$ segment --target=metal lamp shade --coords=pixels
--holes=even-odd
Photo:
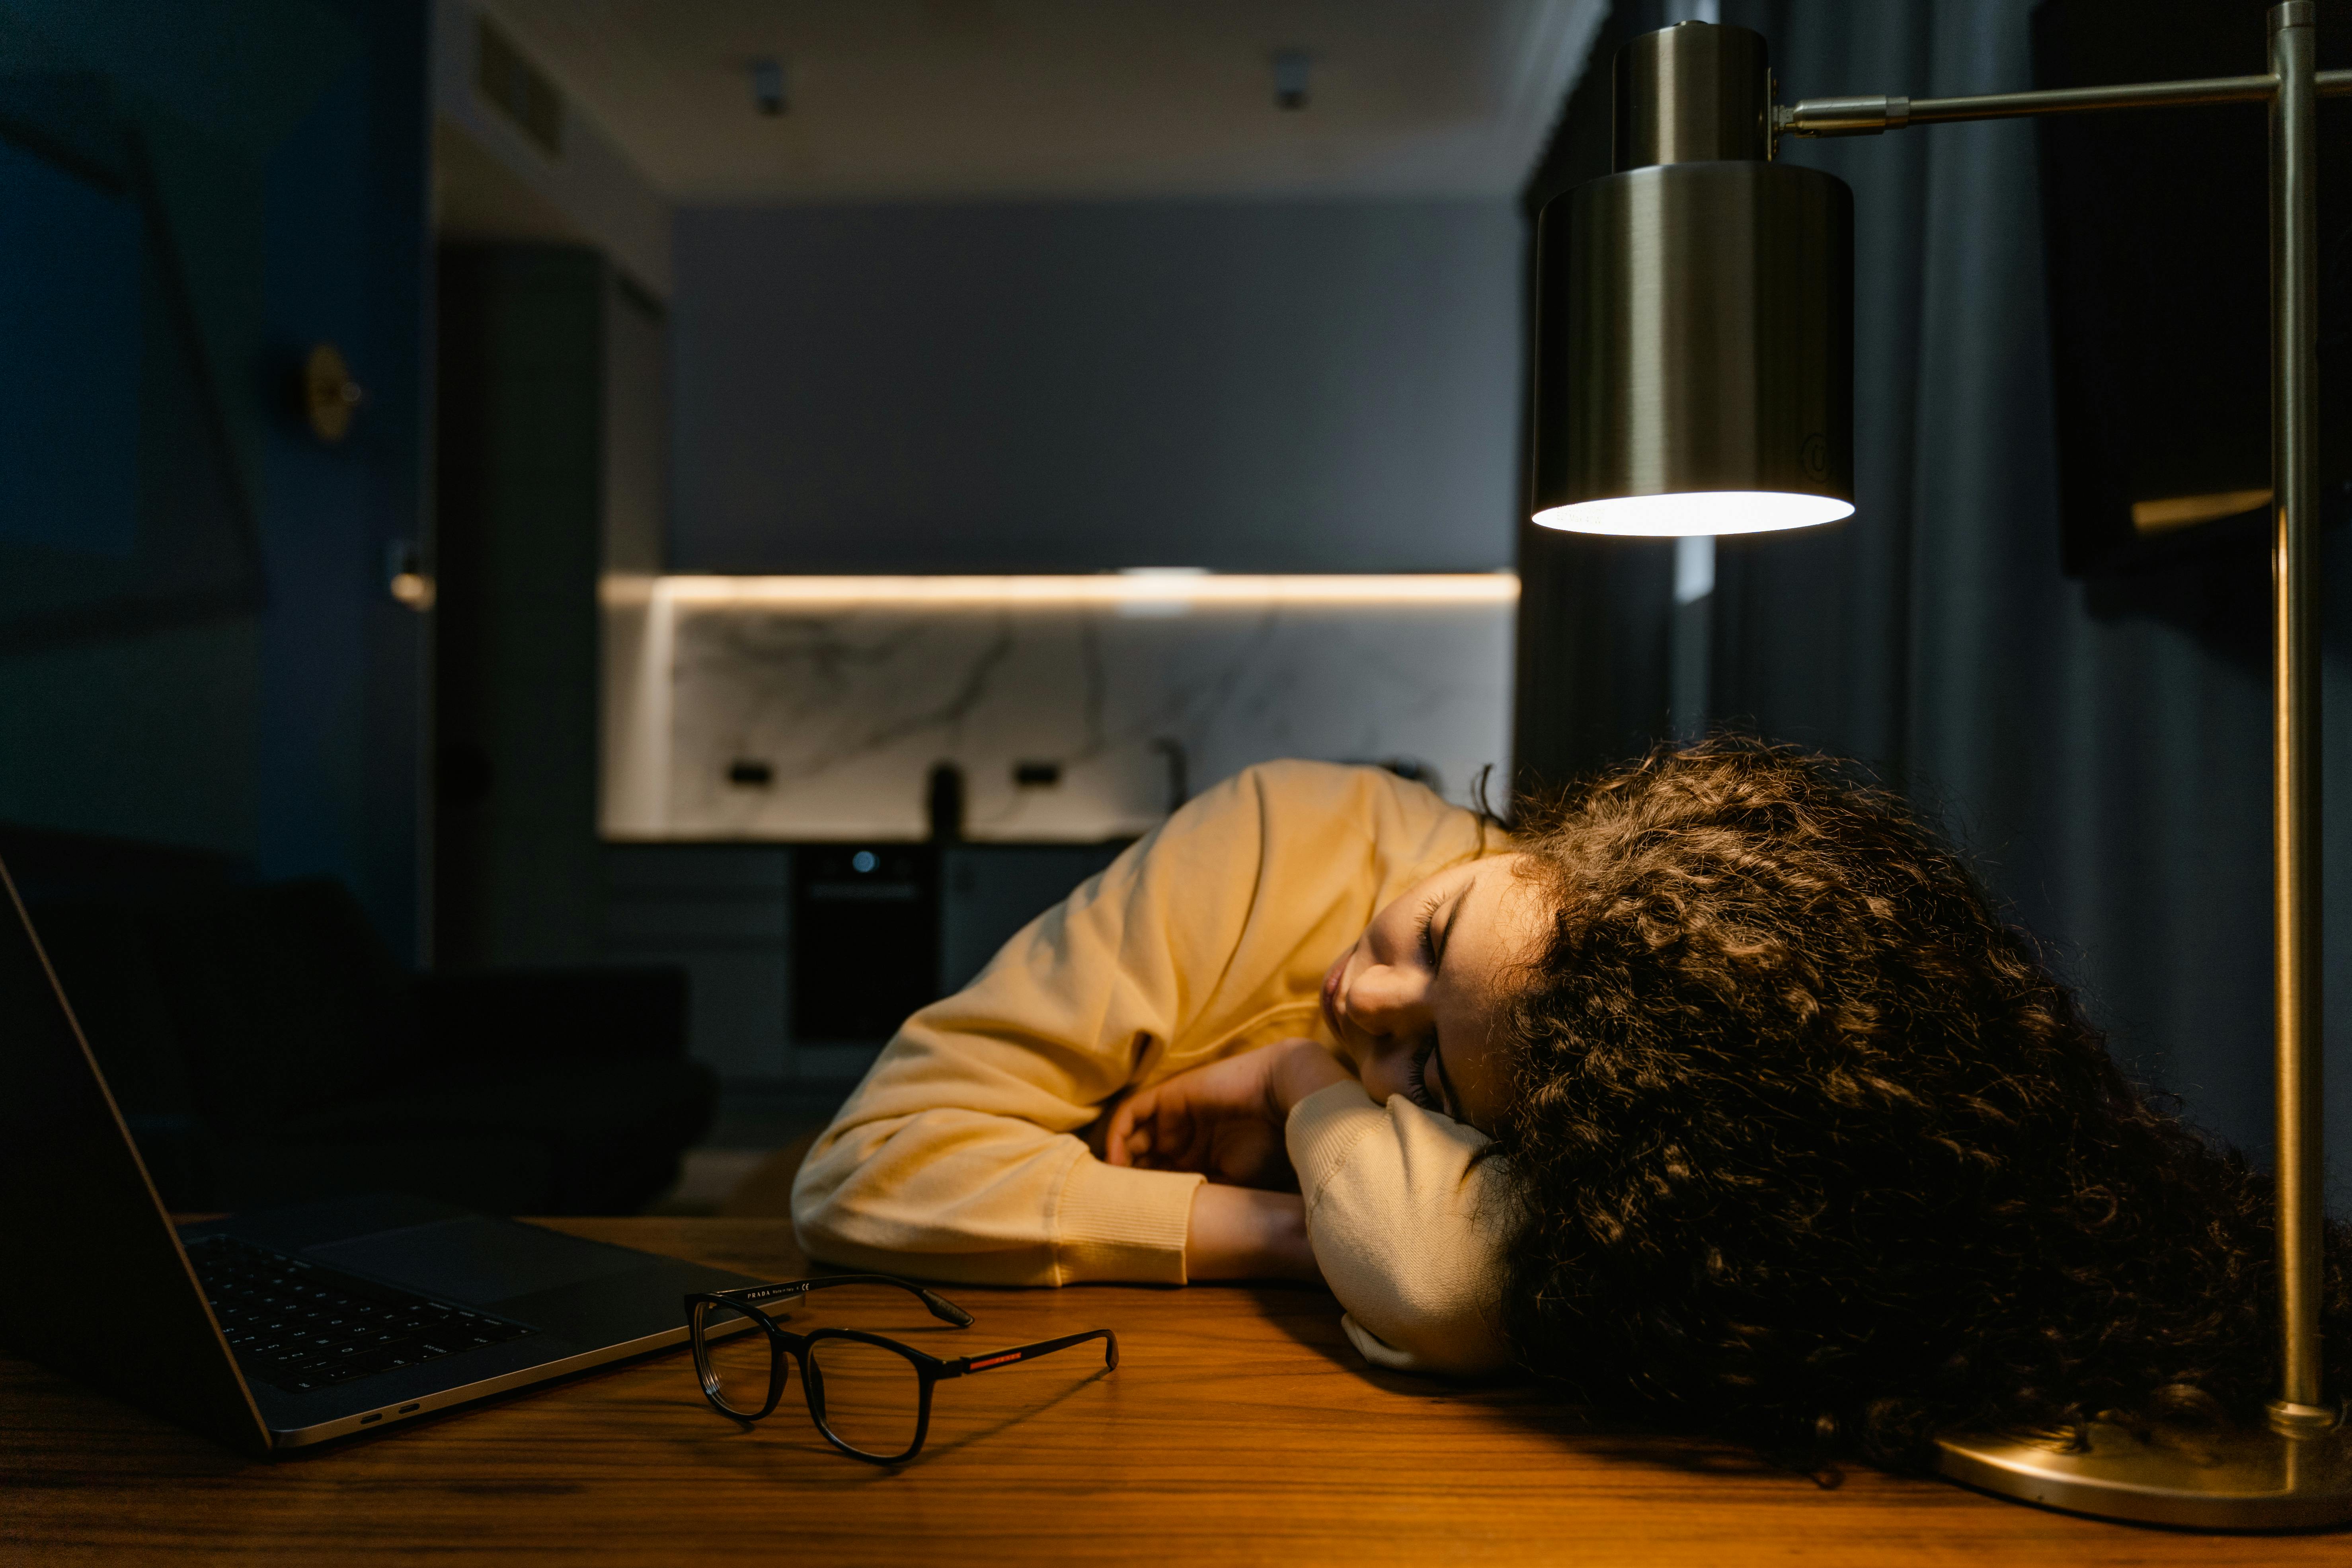
[[[1592,533],[1669,536],[1759,531],[1832,522],[1853,512],[1853,201],[1844,183],[1818,171],[1750,159],[1654,163],[1593,180],[1549,204],[1539,221],[1534,521],[1546,527]]]

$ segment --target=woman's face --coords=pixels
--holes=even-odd
[[[1321,989],[1324,1016],[1368,1092],[1381,1103],[1400,1093],[1423,1107],[1490,1132],[1500,1124],[1508,1077],[1497,1026],[1512,971],[1531,958],[1547,925],[1545,902],[1536,888],[1516,873],[1524,856],[1511,853],[1450,868],[1413,886],[1378,912],[1357,942],[1328,968]]]

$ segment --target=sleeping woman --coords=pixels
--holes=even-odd
[[[2251,1417],[2275,1380],[2269,1188],[2130,1086],[2024,936],[2000,921],[1975,879],[1901,805],[1822,758],[1724,742],[1621,768],[1549,802],[1521,802],[1511,832],[1381,771],[1291,762],[1252,768],[1192,803],[1013,940],[971,986],[909,1018],[803,1166],[793,1205],[803,1246],[824,1261],[1002,1285],[1284,1277],[1328,1284],[1364,1356],[1395,1369],[1477,1375],[1516,1367],[1611,1413],[1723,1432],[1782,1450],[1916,1463],[1937,1429],[1959,1421],[2060,1426],[2114,1409]],[[2329,1374],[2352,1370],[2345,1237],[2329,1236]]]

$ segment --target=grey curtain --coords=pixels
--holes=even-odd
[[[2267,561],[2251,551],[2125,584],[2063,575],[2034,127],[2018,123],[1935,127],[1879,138],[1783,145],[1782,156],[1836,173],[1854,188],[1857,214],[1857,516],[1838,530],[1720,542],[1712,615],[1711,712],[1717,722],[1860,758],[1940,815],[2023,923],[2042,937],[2131,1071],[2183,1097],[2189,1118],[2263,1162],[2272,1145]],[[1665,547],[1598,548],[1528,531],[1519,731],[1523,773],[1568,773],[1662,731],[1665,679]],[[1724,0],[1721,20],[1756,27],[1769,38],[1782,100],[1836,93],[1966,94],[2030,85],[2030,0]],[[2352,689],[2347,668],[2352,563],[2331,532],[2326,581],[2326,856],[2331,1192],[2340,1211],[2352,1195],[2352,1054],[2341,1047],[2352,1012]],[[1616,19],[1619,35],[1657,22],[1628,5]],[[2258,41],[2263,7],[2247,4],[2244,25]]]

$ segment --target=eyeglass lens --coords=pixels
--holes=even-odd
[[[742,1315],[730,1309],[697,1303],[694,1337],[698,1362],[707,1387],[726,1408],[742,1415],[757,1417],[767,1403],[774,1364],[770,1336],[757,1329],[725,1332],[742,1321]],[[724,1337],[714,1337],[714,1331],[724,1332]]]
[[[865,1454],[887,1458],[905,1453],[915,1443],[920,1422],[921,1387],[917,1367],[905,1357],[888,1349],[849,1339],[820,1338],[809,1349],[812,1390],[821,1398],[824,1425],[844,1444]]]

